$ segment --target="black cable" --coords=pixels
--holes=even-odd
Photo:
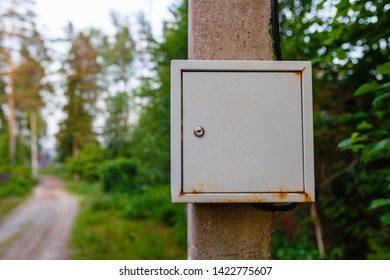
[[[275,211],[280,212],[292,211],[293,210],[300,204],[298,203],[288,203],[282,204],[266,203],[262,203],[260,204],[252,204],[253,207],[266,211],[270,211],[275,212]]]
[[[274,50],[276,60],[283,60],[280,44],[279,29],[279,15],[278,4],[278,0],[271,0],[271,5],[272,27],[272,31]]]

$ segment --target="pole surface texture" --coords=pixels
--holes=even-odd
[[[189,58],[195,60],[273,60],[272,42],[269,32],[271,9],[271,0],[189,0]],[[218,259],[222,260],[235,259],[271,259],[271,237],[275,227],[274,213],[260,210],[248,204],[206,204],[188,204],[188,259]]]

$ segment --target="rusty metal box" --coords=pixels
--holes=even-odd
[[[311,62],[293,61],[202,61],[176,60],[171,63],[171,178],[172,202],[206,203],[307,202],[314,202],[313,126],[312,121],[312,95]]]

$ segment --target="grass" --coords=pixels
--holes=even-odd
[[[64,180],[71,180],[71,175],[67,172],[66,167],[64,164],[58,163],[54,163],[52,164],[40,169],[40,174],[51,175],[59,177]]]
[[[15,196],[10,196],[12,197],[7,197],[0,199],[0,221],[10,212],[16,207],[24,201],[25,201],[25,197]]]
[[[69,182],[67,189],[80,196],[81,200],[79,211],[74,227],[72,239],[72,259],[140,259],[144,260],[151,259],[186,259],[186,231],[184,209],[182,205],[172,205],[169,196],[169,188],[165,186],[151,187],[141,192],[131,194],[121,193],[103,193],[99,185],[82,182]]]
[[[26,180],[19,179],[15,180],[12,180],[4,184],[0,188],[0,221],[10,212],[16,207],[20,204],[25,201],[30,194],[33,186],[37,185],[37,180]]]

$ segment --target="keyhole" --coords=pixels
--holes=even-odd
[[[199,126],[194,128],[194,132],[195,136],[200,137],[202,137],[204,134],[204,129],[201,127]]]

